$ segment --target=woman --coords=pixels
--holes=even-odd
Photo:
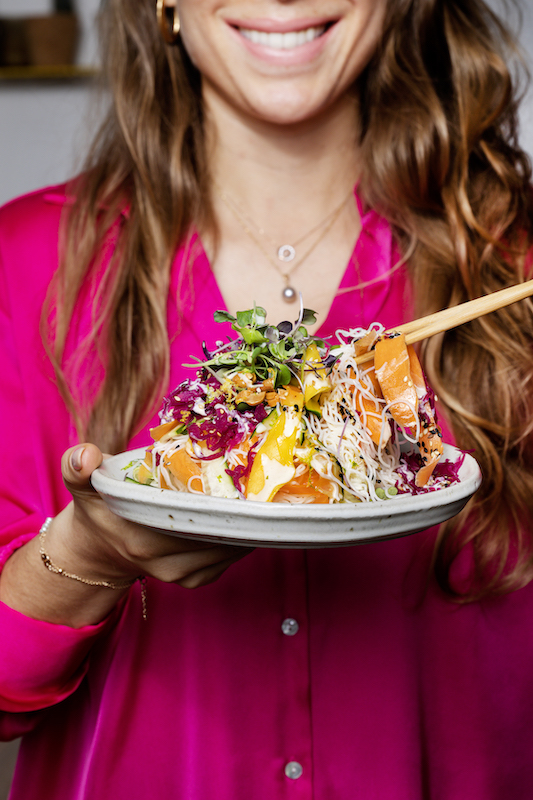
[[[455,440],[479,457],[485,484],[469,516],[443,530],[341,551],[249,551],[180,541],[114,517],[92,490],[88,479],[103,455],[145,444],[162,395],[187,375],[180,365],[220,334],[212,324],[213,311],[225,305],[232,313],[260,301],[273,321],[296,315],[292,302],[298,290],[319,314],[321,334],[378,319],[388,326],[521,280],[526,272],[533,214],[528,161],[516,144],[513,92],[504,57],[510,40],[482,0],[431,2],[427,0],[180,0],[176,7],[147,0],[109,0],[104,11],[106,59],[115,102],[83,176],[68,186],[37,193],[3,208],[0,218],[5,439],[22,416],[25,442],[17,441],[4,481],[0,628],[4,651],[0,671],[0,730],[4,739],[25,735],[12,798],[285,798],[527,798],[533,777],[530,679],[533,651],[527,632],[532,609],[530,520],[532,474],[528,456],[532,324],[530,303],[522,303],[427,344],[424,358]]]

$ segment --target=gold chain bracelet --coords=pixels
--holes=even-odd
[[[129,582],[117,584],[107,580],[99,581],[88,579],[67,571],[55,565],[50,557],[45,550],[45,541],[48,530],[53,519],[52,517],[47,517],[39,532],[40,547],[39,552],[42,561],[45,567],[51,572],[60,576],[71,579],[86,585],[106,588],[114,590],[119,590],[129,588],[139,581],[141,585],[142,613],[143,619],[147,620],[146,593],[146,577],[140,576]]]

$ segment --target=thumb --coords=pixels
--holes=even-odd
[[[104,457],[102,453],[96,445],[88,443],[80,444],[68,449],[63,455],[61,464],[63,479],[67,488],[71,491],[85,488],[92,493],[93,490],[90,484],[90,476],[93,471],[101,465]]]

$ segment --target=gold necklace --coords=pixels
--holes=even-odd
[[[275,240],[267,236],[265,231],[251,221],[237,201],[224,192],[226,203],[231,206],[234,214],[237,213],[242,221],[244,221],[250,229],[254,229],[259,235],[268,239],[275,248],[278,260],[285,263],[293,261],[297,257],[296,248],[317,231],[325,226],[337,213],[339,209],[335,208],[323,219],[312,228],[291,244],[285,244],[278,246]],[[348,198],[354,193],[351,189]],[[217,188],[220,194],[222,191],[219,186]],[[339,206],[342,208],[345,201]]]
[[[297,241],[294,245],[282,245],[278,251],[278,257],[281,261],[288,262],[293,261],[296,255],[295,246],[307,238],[318,229],[324,225],[324,229],[304,254],[293,264],[289,270],[284,271],[268,253],[250,227],[249,223],[226,193],[217,186],[217,190],[222,200],[233,214],[245,232],[255,244],[278,273],[285,280],[285,286],[282,292],[282,299],[289,304],[297,299],[297,291],[289,282],[290,276],[311,254],[330,231],[353,192],[352,190],[338,206],[325,219]],[[282,258],[280,253],[286,250],[286,257]]]

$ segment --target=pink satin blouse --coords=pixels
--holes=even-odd
[[[507,597],[462,607],[445,600],[429,575],[434,530],[386,542],[341,549],[287,551],[258,549],[229,570],[216,584],[192,591],[148,580],[149,620],[143,622],[138,585],[108,619],[95,626],[77,630],[30,619],[0,604],[0,739],[24,736],[11,800],[143,800],[148,797],[183,800],[528,800],[533,796],[533,584]],[[0,210],[0,421],[3,450],[0,507],[0,564],[70,500],[60,478],[60,455],[76,440],[72,422],[58,393],[39,336],[38,323],[44,296],[57,265],[58,225],[65,192],[60,186],[17,200]],[[410,315],[404,269],[393,271],[394,249],[388,224],[375,213],[361,209],[363,229],[343,278],[340,291],[320,332],[379,321],[391,327]],[[198,240],[191,257],[177,253],[168,307],[172,360],[171,388],[187,375],[181,365],[221,335],[212,313],[225,305]],[[90,322],[89,303],[81,303],[69,344],[72,360]],[[186,262],[192,260],[192,281],[179,280]],[[149,442],[146,429],[129,444],[133,447]],[[184,313],[180,323],[174,299],[179,290]]]

